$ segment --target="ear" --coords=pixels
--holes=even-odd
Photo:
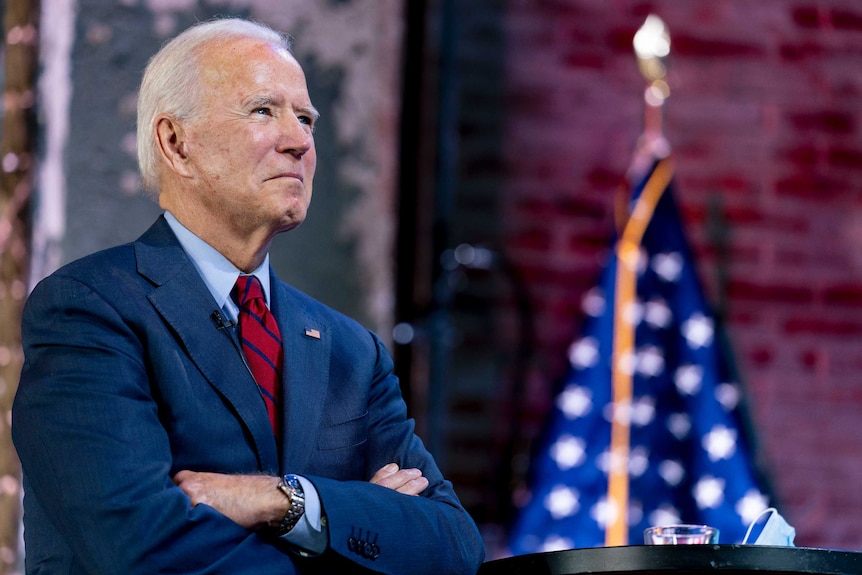
[[[191,167],[187,153],[188,149],[184,128],[180,122],[168,116],[161,116],[156,119],[155,135],[162,158],[167,166],[180,176],[187,177],[191,176]]]

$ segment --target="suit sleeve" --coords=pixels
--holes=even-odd
[[[461,505],[450,483],[444,479],[433,458],[415,434],[413,422],[406,417],[406,409],[390,356],[381,342],[372,335],[376,351],[368,408],[369,418],[366,481],[338,481],[322,477],[309,477],[319,492],[329,531],[330,552],[375,572],[393,574],[475,574],[484,557],[484,548],[476,525]],[[410,496],[366,482],[375,471],[389,462],[397,462],[401,468],[418,467],[429,481],[429,486],[421,496]]]
[[[206,505],[191,506],[188,498],[171,481],[171,449],[151,388],[141,337],[113,307],[95,292],[74,279],[55,276],[41,283],[26,303],[23,324],[25,363],[14,406],[13,438],[22,463],[29,503],[28,562],[55,561],[57,557],[67,557],[65,571],[123,575],[162,573],[295,573],[294,560],[287,547],[244,529]]]

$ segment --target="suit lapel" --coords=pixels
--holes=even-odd
[[[160,218],[154,226],[135,243],[135,247],[139,273],[153,281],[157,287],[147,296],[158,312],[178,335],[191,359],[216,391],[224,397],[235,409],[238,417],[244,422],[254,442],[261,471],[274,472],[278,469],[278,453],[264,406],[255,383],[244,363],[230,327],[219,328],[211,316],[218,306],[191,261],[182,249],[164,219]]]
[[[327,396],[331,347],[331,334],[323,320],[299,301],[289,287],[276,280],[271,270],[273,293],[272,310],[278,322],[285,348],[285,363],[282,389],[285,414],[283,431],[282,464],[285,471],[303,469],[317,444],[324,402]]]

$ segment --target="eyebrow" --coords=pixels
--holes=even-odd
[[[247,101],[247,105],[252,108],[255,108],[265,106],[283,106],[283,99],[279,97],[274,97],[267,95],[259,95],[251,98]],[[321,117],[319,112],[312,104],[307,106],[300,106],[297,110],[312,117],[315,122]]]
[[[309,105],[310,106],[303,106],[299,108],[299,111],[311,116],[314,121],[316,121],[320,118],[320,114],[318,110],[313,106]]]
[[[246,101],[246,105],[251,108],[255,108],[265,106],[281,106],[282,99],[266,95],[258,95],[250,98]]]

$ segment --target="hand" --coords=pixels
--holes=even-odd
[[[287,513],[290,505],[288,499],[277,489],[279,478],[262,475],[233,475],[182,470],[173,477],[175,484],[191,499],[192,505],[205,504],[212,507],[238,524],[248,529],[257,529],[271,525],[277,525]]]
[[[390,463],[378,470],[370,480],[371,483],[386,487],[407,495],[418,495],[428,487],[429,481],[422,474],[421,470],[415,468],[405,469],[399,469],[398,465],[394,463]]]

